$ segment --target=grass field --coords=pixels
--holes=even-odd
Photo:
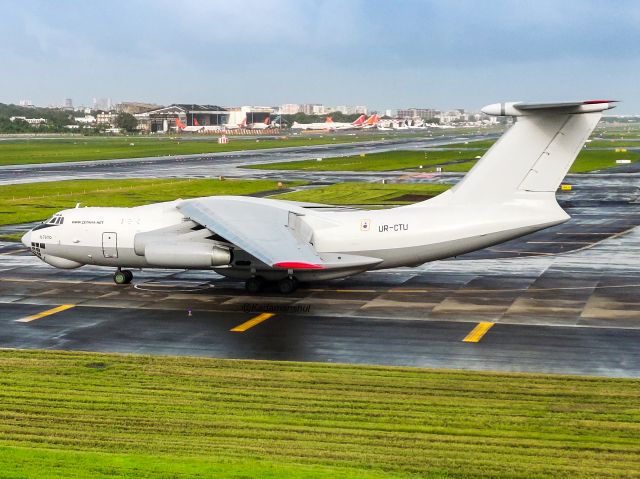
[[[296,170],[319,171],[388,171],[418,168],[421,164],[427,172],[439,165],[445,165],[450,162],[463,162],[474,158],[478,155],[482,155],[485,150],[468,150],[452,151],[448,150],[442,151],[435,150],[427,151],[407,151],[401,150],[360,155],[326,158],[321,161],[313,160],[306,160],[245,166],[248,168],[270,170]]]
[[[455,148],[481,149],[485,150],[492,146],[496,142],[495,138],[490,140],[470,141],[467,142],[455,143],[440,146],[437,148],[448,148],[446,149]]]
[[[382,205],[409,204],[415,202],[410,200],[398,200],[400,196],[411,195],[424,196],[424,199],[437,195],[452,187],[448,184],[391,184],[357,183],[341,183],[328,186],[313,188],[272,196],[271,198],[340,205]]]
[[[340,171],[391,171],[407,169],[415,169],[422,165],[424,171],[435,171],[437,167],[441,167],[444,172],[468,172],[477,161],[474,157],[483,155],[486,150],[468,148],[455,151],[451,150],[394,151],[352,156],[326,158],[321,161],[313,160],[308,160],[251,165],[245,168],[269,170]],[[585,148],[581,151],[569,172],[573,173],[581,173],[615,167],[617,159],[629,159],[633,162],[640,160],[640,153],[632,151],[623,153],[612,150],[598,150]]]
[[[229,144],[217,144],[217,137],[191,139],[178,137],[173,138],[161,137],[150,138],[144,137],[91,138],[53,139],[42,140],[38,139],[7,141],[0,142],[0,166],[20,164],[79,161],[192,154],[305,146],[379,140],[386,136],[378,133],[362,134],[355,135],[334,135],[328,134],[312,137],[306,136],[254,139],[242,139],[230,138]],[[394,137],[417,136],[417,134],[394,135]]]
[[[633,147],[640,148],[640,139],[595,139],[585,145],[589,148],[598,147],[610,147],[614,148],[623,147]]]
[[[628,151],[624,153],[616,152],[613,150],[601,150],[583,149],[580,153],[577,159],[572,166],[570,170],[571,173],[580,173],[611,168],[619,165],[616,164],[616,160],[621,159],[627,159],[633,162],[640,160],[640,153]]]
[[[257,180],[226,180],[222,181],[210,179],[130,179],[128,180],[77,180],[34,183],[0,186],[0,225],[26,223],[45,219],[57,211],[74,207],[79,201],[85,206],[134,206],[183,198],[219,195],[244,195],[278,189],[277,181]],[[297,186],[305,182],[287,182],[284,186]]]
[[[358,366],[280,362],[110,355],[74,352],[0,351],[0,477],[75,478],[79,477],[242,478],[529,478],[640,478],[640,381],[633,380]]]

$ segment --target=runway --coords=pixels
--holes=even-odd
[[[372,272],[346,279],[307,285],[288,297],[269,291],[258,297],[244,293],[241,284],[204,271],[147,270],[135,273],[134,285],[116,287],[107,268],[87,267],[72,271],[56,270],[27,253],[21,245],[0,243],[0,348],[43,348],[261,359],[276,359],[490,370],[640,377],[640,227],[638,166],[605,174],[571,175],[564,180],[574,186],[571,192],[558,192],[558,200],[573,218],[565,224],[451,260],[430,263],[421,267]],[[317,182],[346,181],[355,177],[366,182],[385,177],[411,182],[426,181],[402,172],[364,173],[296,173]],[[185,166],[175,159],[153,164],[156,172],[181,175],[201,169],[201,162],[228,172],[247,171],[225,165],[215,166],[218,160],[188,160]],[[144,161],[134,161],[121,172],[98,161],[94,167],[125,176],[149,168]],[[43,168],[45,178],[56,179],[61,173],[76,176],[71,164],[62,170]],[[451,174],[425,180],[455,182],[462,176]],[[246,152],[246,155],[266,154],[270,160],[279,161],[272,152]],[[32,168],[33,175],[19,180],[38,178],[40,168]],[[240,154],[237,165],[250,160]]]
[[[640,267],[636,258],[640,247],[640,227],[595,243],[591,247],[557,255],[533,255],[526,257],[448,260],[429,264],[422,267],[373,272],[342,280],[310,285],[287,297],[268,291],[262,296],[250,296],[241,289],[242,285],[203,271],[146,270],[136,274],[134,285],[117,286],[111,282],[111,272],[94,266],[72,271],[55,270],[17,248],[4,247],[0,275],[1,348],[42,348],[263,359],[277,359],[513,371],[522,371],[640,377]],[[464,341],[481,324],[487,325],[475,342]],[[241,333],[230,330],[258,317],[258,321]]]

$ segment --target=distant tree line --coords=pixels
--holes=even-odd
[[[70,112],[59,109],[50,108],[26,107],[10,104],[4,104],[0,103],[0,133],[35,133],[68,132],[69,130],[65,128],[66,125],[74,123],[73,117]],[[46,120],[46,124],[32,125],[23,120],[17,119],[13,122],[9,119],[13,116],[31,118],[42,118]]]

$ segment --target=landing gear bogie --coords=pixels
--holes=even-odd
[[[283,294],[291,294],[297,289],[298,285],[298,281],[293,277],[289,277],[281,279],[277,283],[277,287],[279,292]]]
[[[245,290],[250,294],[258,294],[266,288],[271,289],[272,285],[280,294],[291,294],[299,287],[299,281],[294,277],[289,277],[283,278],[277,281],[268,281],[261,277],[257,276],[246,280],[245,285]]]
[[[248,293],[253,294],[257,294],[263,290],[266,283],[264,279],[260,277],[253,277],[248,279],[245,283],[245,288]]]

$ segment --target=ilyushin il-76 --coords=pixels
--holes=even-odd
[[[418,265],[484,248],[565,222],[570,217],[556,202],[555,192],[604,111],[614,106],[607,99],[579,102],[553,103],[496,103],[481,109],[487,115],[514,116],[516,121],[484,155],[463,179],[446,192],[423,202],[384,210],[343,209],[323,205],[238,196],[215,196],[173,201],[128,208],[112,207],[79,207],[59,212],[24,235],[22,241],[38,257],[54,267],[71,269],[86,265],[96,265],[115,268],[114,281],[118,284],[130,283],[133,277],[132,268],[164,268],[212,270],[221,275],[245,281],[246,290],[255,294],[271,282],[284,294],[294,291],[298,283],[347,277],[371,270]]]

